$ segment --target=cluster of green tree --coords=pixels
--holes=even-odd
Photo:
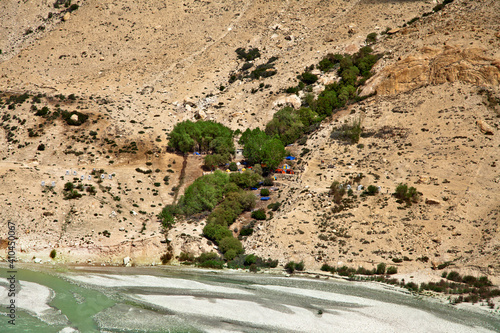
[[[82,196],[82,194],[78,192],[77,188],[76,190],[73,183],[71,182],[67,182],[64,186],[64,190],[63,195],[65,200],[76,199],[81,198]]]
[[[494,302],[491,301],[492,298],[500,296],[500,289],[491,287],[491,282],[487,277],[476,278],[472,276],[466,276],[473,283],[459,282],[450,282],[442,279],[438,282],[421,283],[420,285],[416,283],[412,282],[405,283],[404,279],[400,281],[393,278],[389,279],[382,275],[378,275],[380,276],[365,278],[367,280],[381,282],[399,286],[415,293],[427,291],[427,290],[454,295],[461,295],[452,300],[450,297],[450,303],[455,304],[463,302],[467,302],[476,303],[482,300],[486,300],[486,302],[490,308],[494,308]],[[479,287],[473,286],[477,281],[481,281]]]
[[[285,266],[285,270],[290,274],[294,273],[296,271],[303,271],[305,268],[303,261],[296,263],[293,261],[289,261]]]
[[[455,271],[448,272],[444,272],[442,273],[442,277],[447,279],[448,280],[460,283],[462,283],[479,288],[487,287],[491,287],[492,283],[486,276],[482,276],[478,278],[475,277],[470,275],[462,276],[457,272],[456,271]]]
[[[228,227],[233,224],[237,217],[245,211],[249,211],[256,205],[256,198],[254,194],[242,190],[236,187],[235,183],[231,183],[232,191],[226,194],[224,199],[210,214],[207,218],[207,223],[203,230],[203,234],[209,239],[219,246],[219,250],[223,253],[226,260],[231,260],[244,252],[243,246],[237,238],[233,237],[232,233]]]
[[[278,166],[286,155],[287,154],[282,141],[277,136],[269,136],[258,128],[253,130],[247,129],[240,137],[239,143],[244,145],[243,154],[248,162],[252,165],[257,164],[266,164],[268,168],[272,170]]]
[[[329,272],[333,274],[336,273],[341,276],[367,275],[391,275],[397,273],[397,267],[393,266],[386,267],[385,263],[378,264],[376,268],[370,269],[366,269],[361,266],[356,269],[348,266],[336,267],[331,266],[326,263],[322,265],[321,270]]]
[[[291,107],[285,107],[274,114],[272,120],[268,122],[265,129],[265,133],[271,137],[277,137],[286,145],[293,143],[305,134],[309,133],[316,129],[318,124],[322,119],[318,114],[307,107],[303,107],[297,110],[296,110]]]
[[[207,252],[209,253],[203,253],[198,257],[194,259],[194,261],[198,267],[217,269],[222,269],[224,266],[224,261],[217,253],[211,252]]]
[[[420,195],[416,188],[412,187],[408,187],[408,185],[400,183],[396,188],[394,195],[399,200],[402,202],[406,202],[408,204],[406,205],[411,205],[412,201],[414,203],[418,202]]]
[[[196,122],[192,122],[188,120],[178,123],[170,133],[169,147],[174,149],[183,153],[196,151],[203,152],[207,152],[213,154],[206,157],[205,161],[206,165],[215,166],[226,162],[230,160],[231,156],[234,152],[233,131],[221,124],[211,121],[204,121],[200,120]]]
[[[266,214],[265,210],[262,208],[257,210],[256,210],[251,213],[251,217],[257,220],[266,220],[267,217]]]
[[[249,254],[245,255],[243,254],[236,257],[232,260],[227,263],[228,268],[237,269],[237,268],[248,269],[253,272],[257,271],[261,268],[275,268],[278,264],[278,260],[273,260],[270,258],[264,259],[253,254]]]
[[[179,199],[178,206],[182,214],[186,216],[189,216],[206,211],[212,211],[215,207],[223,198],[227,192],[226,187],[230,182],[228,174],[218,170],[211,174],[205,175],[195,180],[185,191],[184,195]]]
[[[253,186],[262,180],[262,177],[256,173],[248,170],[242,173],[228,174],[218,170],[211,174],[205,175],[195,180],[186,190],[184,194],[179,200],[178,205],[169,205],[165,206],[159,216],[162,220],[164,226],[168,229],[174,224],[176,216],[190,216],[204,212],[211,212],[207,218],[207,224],[203,230],[205,236],[219,246],[219,250],[224,254],[225,259],[230,260],[244,252],[243,246],[239,240],[233,237],[232,233],[228,228],[236,219],[239,215],[245,211],[249,211],[255,206],[256,198],[254,194],[243,191],[243,189]]]
[[[329,54],[322,59],[316,67],[325,72],[335,69],[340,77],[340,81],[326,86],[324,91],[320,93],[316,100],[312,94],[307,95],[303,102],[306,105],[315,113],[322,118],[329,116],[336,110],[344,107],[347,103],[361,99],[357,94],[357,88],[365,83],[366,80],[372,75],[371,70],[373,66],[382,55],[373,54],[373,50],[366,45],[353,55]],[[290,93],[295,93],[304,89],[310,91],[309,85],[317,81],[317,76],[311,73],[308,67],[305,72],[297,77],[300,81],[297,87],[288,88],[286,91]]]

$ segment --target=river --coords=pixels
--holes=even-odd
[[[500,315],[460,308],[432,300],[426,300],[394,290],[381,284],[343,281],[334,279],[319,279],[288,277],[269,274],[254,274],[231,271],[214,271],[172,267],[145,268],[133,267],[52,267],[27,265],[17,269],[15,274],[8,273],[7,268],[0,268],[0,332],[83,332],[326,332],[451,332],[455,333],[486,332],[500,332]],[[10,319],[8,306],[13,299],[15,306],[15,326],[9,323]],[[16,275],[15,296],[8,294],[11,287],[7,278],[12,275]]]

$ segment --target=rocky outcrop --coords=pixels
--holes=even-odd
[[[446,46],[442,49],[426,47],[420,50],[419,54],[411,55],[399,61],[395,64],[387,67],[370,79],[362,90],[361,95],[368,95],[374,93],[381,95],[386,95],[413,90],[426,85],[436,85],[448,82],[454,82],[458,81],[478,85],[494,86],[500,84],[500,60],[486,57],[483,49],[475,48],[462,48],[458,46]]]

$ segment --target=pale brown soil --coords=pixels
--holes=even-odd
[[[420,57],[424,47],[442,48],[449,44],[459,49],[480,48],[488,61],[484,66],[494,66],[500,54],[499,2],[492,0],[473,1],[457,0],[440,12],[424,18],[392,35],[379,35],[388,28],[402,27],[405,22],[430,10],[437,4],[431,1],[216,1],[149,1],[145,3],[123,0],[107,4],[94,0],[87,0],[65,21],[61,21],[64,8],[54,9],[51,1],[33,2],[2,1],[0,5],[0,90],[7,94],[28,92],[48,94],[37,106],[89,113],[89,121],[78,127],[65,125],[61,119],[45,124],[38,137],[28,137],[28,128],[36,129],[44,121],[30,110],[31,103],[0,111],[27,121],[22,125],[12,118],[2,124],[15,127],[15,143],[7,142],[8,129],[0,130],[0,239],[7,236],[7,220],[16,221],[19,255],[24,261],[36,257],[48,262],[51,249],[57,249],[56,261],[120,263],[129,255],[134,263],[158,263],[167,246],[157,215],[163,206],[174,202],[172,187],[177,186],[184,157],[166,152],[167,134],[177,122],[198,117],[216,120],[236,130],[264,126],[278,108],[273,104],[285,96],[281,90],[296,84],[296,76],[330,52],[356,52],[370,32],[378,32],[380,40],[373,49],[386,55],[374,68],[377,73],[411,56]],[[271,196],[284,204],[273,218],[258,225],[255,233],[244,242],[248,252],[279,259],[281,263],[304,260],[307,268],[318,269],[322,263],[372,267],[381,262],[398,266],[400,272],[429,271],[431,263],[454,262],[453,269],[475,274],[485,274],[500,284],[498,220],[500,181],[498,170],[499,132],[498,111],[486,106],[479,85],[495,92],[499,85],[485,79],[473,83],[457,78],[438,83],[414,82],[418,88],[393,90],[390,95],[372,97],[341,112],[308,138],[307,145],[290,147],[299,156],[304,148],[311,149],[295,167],[300,173],[279,178],[279,191]],[[263,63],[275,55],[278,74],[262,80],[228,83],[229,75],[243,65],[234,52],[237,47],[258,47],[263,55],[255,64]],[[332,214],[333,201],[327,193],[333,180],[344,182],[363,172],[361,184],[381,186],[382,192],[374,197],[357,198],[351,208]],[[204,221],[178,223],[168,236],[176,254],[187,251],[197,254],[214,248],[200,237]],[[63,201],[63,184],[73,178],[64,174],[68,169],[87,176],[94,167],[116,175],[112,180],[84,182],[97,187],[97,195]],[[373,135],[360,139],[363,148],[330,139],[332,128],[355,117],[362,117],[365,132]],[[420,202],[404,209],[391,195],[398,183],[406,183],[422,193]],[[181,191],[202,173],[200,157],[189,156]],[[484,135],[475,123],[481,119],[494,129],[493,135]],[[56,181],[55,193],[42,190],[41,181]],[[119,153],[133,142],[137,142],[137,153]],[[250,223],[248,214],[241,217],[231,229]],[[58,100],[57,95],[77,95],[76,101]],[[270,87],[251,93],[262,82]],[[135,168],[151,169],[151,174],[138,173]],[[91,139],[90,131],[98,132],[96,140]],[[164,176],[170,176],[168,186],[163,183]],[[410,261],[392,262],[407,256]],[[47,149],[36,151],[41,142]],[[427,198],[440,203],[425,204]],[[429,262],[416,261],[427,256]],[[101,233],[109,230],[110,238]],[[71,151],[84,153],[76,156]]]

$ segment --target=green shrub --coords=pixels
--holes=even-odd
[[[252,227],[243,227],[240,231],[240,236],[245,237],[245,236],[249,236],[253,234],[254,230]]]
[[[180,210],[184,215],[188,216],[205,211],[210,211],[222,200],[224,193],[224,187],[229,181],[229,177],[226,173],[216,170],[213,174],[205,175],[195,180],[185,191],[184,195],[179,200],[178,206]]]
[[[372,44],[376,42],[377,40],[377,33],[373,32],[373,33],[368,34],[366,38],[366,43],[368,44]]]
[[[194,262],[195,260],[195,258],[193,254],[189,253],[181,252],[179,256],[179,261],[182,262]]]
[[[243,247],[240,241],[232,236],[230,236],[222,239],[219,243],[219,248],[222,253],[224,253],[224,255],[227,260],[231,260],[238,255],[243,253],[244,251]]]
[[[213,241],[217,244],[223,239],[227,237],[231,237],[232,233],[226,226],[218,224],[213,223],[209,223],[204,227],[203,232],[204,236]]]
[[[377,265],[376,274],[385,274],[386,270],[386,264],[384,263],[380,263]]]
[[[229,165],[229,167],[228,167],[230,171],[234,171],[233,172],[238,170],[238,167],[236,163],[235,162],[231,162]]]
[[[256,210],[251,213],[251,217],[257,220],[265,220],[266,218],[266,214],[264,209],[258,209],[260,210]]]
[[[393,266],[389,266],[387,269],[386,274],[390,275],[395,274],[397,274],[397,267]]]
[[[294,273],[296,269],[298,271],[303,271],[305,267],[303,261],[296,263],[293,261],[289,261],[285,266],[285,270],[290,274]]]
[[[51,250],[50,254],[50,258],[55,259],[56,255],[56,250],[54,249],[52,250]]]
[[[369,185],[367,188],[366,193],[367,195],[371,195],[372,196],[378,193],[378,187],[377,187],[373,185]]]
[[[407,202],[407,204],[411,204],[411,202],[418,202],[420,196],[415,187],[409,187],[405,184],[402,184],[402,183],[397,186],[395,191],[394,196],[399,199]]]
[[[223,261],[216,253],[212,252],[207,253],[205,252],[195,259],[199,267],[210,268],[222,269],[224,265]]]
[[[49,108],[46,106],[43,107],[34,114],[37,116],[44,116],[48,114],[49,112]]]
[[[259,50],[257,49],[259,48],[252,48],[247,51],[243,48],[239,47],[241,48],[237,48],[235,51],[237,54],[239,59],[245,60],[247,61],[251,61],[260,57],[261,55]]]
[[[264,188],[260,190],[260,195],[263,196],[269,196],[270,194],[270,193],[269,189]]]
[[[280,208],[281,204],[281,202],[274,202],[276,203],[272,203],[267,206],[267,208],[273,210],[271,211],[276,211]]]
[[[309,72],[305,72],[301,74],[300,80],[303,82],[308,85],[311,84],[315,83],[318,79],[317,75],[313,74]]]
[[[341,201],[346,192],[344,186],[343,186],[337,181],[335,181],[331,184],[329,194],[332,196],[335,203],[340,204]]]

